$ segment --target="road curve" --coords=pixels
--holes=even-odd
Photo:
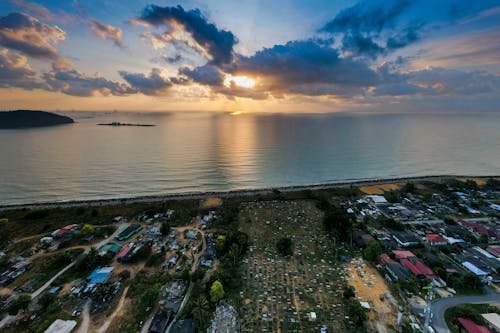
[[[447,309],[461,304],[474,304],[489,303],[491,302],[496,303],[500,303],[500,293],[492,292],[491,291],[484,295],[470,296],[461,296],[446,298],[442,298],[432,303],[433,320],[432,325],[436,332],[441,333],[450,333],[445,320],[444,316]]]

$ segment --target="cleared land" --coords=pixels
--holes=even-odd
[[[396,327],[397,314],[398,308],[397,304],[386,285],[386,280],[380,275],[376,269],[362,259],[355,259],[347,265],[348,284],[355,288],[355,293],[358,300],[362,302],[368,302],[372,310],[369,312],[370,324],[380,332],[387,332],[387,327]],[[380,298],[383,294],[383,300]]]

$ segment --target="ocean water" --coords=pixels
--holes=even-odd
[[[165,114],[115,113],[64,113],[76,119],[76,124],[34,129],[0,130],[0,205],[37,202],[120,197],[200,191],[214,191],[296,185],[379,178],[450,174],[471,175],[500,175],[500,114],[490,113],[450,114],[344,114],[322,115],[270,115],[187,112]],[[119,127],[97,126],[97,123],[113,121],[155,124],[155,127]]]

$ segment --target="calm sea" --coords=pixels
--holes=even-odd
[[[75,124],[40,129],[0,130],[0,204],[9,204],[80,199],[108,198],[197,191],[257,188],[272,186],[299,185],[361,179],[446,174],[485,175],[500,175],[500,114],[489,113],[461,114],[403,114],[267,115],[238,115],[202,113],[138,114],[116,113],[65,113],[76,120]],[[96,126],[97,123],[113,121],[155,124],[155,127],[118,127]]]

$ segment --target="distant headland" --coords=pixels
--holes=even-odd
[[[145,127],[149,127],[156,126],[153,124],[139,124],[127,123],[114,122],[110,123],[100,123],[96,125],[103,126],[134,126]]]
[[[0,129],[14,129],[38,127],[42,127],[51,126],[74,123],[72,118],[44,111],[24,110],[18,110],[14,111],[8,111],[0,112]]]

